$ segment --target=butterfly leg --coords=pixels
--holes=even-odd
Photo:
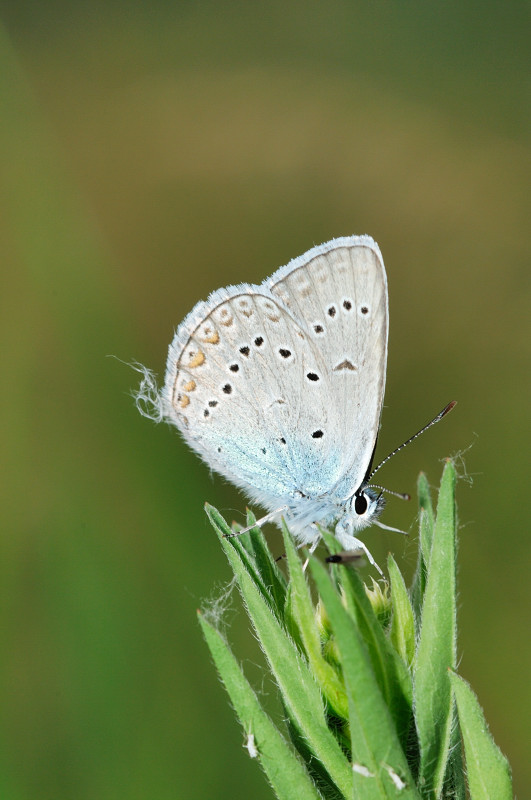
[[[318,530],[317,526],[312,526],[316,529],[316,534],[311,541],[310,548],[308,552],[308,557],[303,565],[303,571],[306,571],[309,562],[309,558],[312,556],[321,540],[321,536]],[[309,542],[305,541],[304,542],[297,544],[297,551],[307,546]],[[283,553],[275,559],[277,562],[283,560],[287,554]]]
[[[348,541],[342,541],[343,546],[347,546],[346,550],[328,558],[327,561],[334,563],[346,563],[347,561],[354,560],[352,557],[359,553],[360,550],[367,558],[370,563],[379,573],[383,578],[383,572],[364,543],[355,537],[348,537]]]
[[[239,536],[248,532],[256,528],[260,528],[266,523],[275,519],[278,515],[287,510],[287,505],[269,513],[263,517],[258,520],[252,525],[230,534],[226,534],[224,538],[230,538]]]
[[[319,534],[312,543],[308,552],[308,557],[305,561],[303,565],[303,572],[305,572],[309,563],[310,558],[315,551],[321,539],[321,537]],[[300,545],[303,546],[305,545]]]

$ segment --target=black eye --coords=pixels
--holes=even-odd
[[[358,515],[363,515],[367,511],[368,505],[367,499],[365,495],[361,494],[356,496],[354,506],[355,510]]]

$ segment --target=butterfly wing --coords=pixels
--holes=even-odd
[[[315,248],[276,272],[267,283],[271,291],[298,321],[320,358],[326,379],[321,382],[318,397],[305,396],[305,405],[317,402],[322,419],[323,443],[326,438],[330,443],[324,472],[335,485],[326,489],[338,499],[350,496],[361,484],[366,474],[376,442],[385,387],[388,329],[388,300],[386,275],[380,250],[372,238],[367,236],[354,236],[333,240]]]
[[[315,425],[323,416],[316,407],[310,415],[306,414],[304,392],[312,388],[314,375],[324,371],[315,361],[312,347],[300,326],[265,286],[244,285],[216,291],[206,303],[199,303],[180,326],[169,351],[165,383],[162,397],[165,417],[176,425],[192,448],[211,466],[268,508],[277,508],[300,489],[306,474],[318,474],[322,460],[316,447],[312,453],[302,452],[300,428]],[[302,385],[304,367],[311,375]]]
[[[367,237],[348,237],[315,248],[278,271],[261,286],[242,285],[216,291],[206,303],[199,303],[179,327],[169,351],[163,401],[165,416],[178,427],[189,444],[211,466],[272,511],[297,496],[317,497],[343,491],[343,485],[362,480],[375,443],[384,388],[387,340],[387,299],[384,268],[377,246]]]

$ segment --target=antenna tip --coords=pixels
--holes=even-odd
[[[441,418],[451,411],[457,404],[457,401],[453,400],[455,401],[452,401],[445,407],[441,413]]]

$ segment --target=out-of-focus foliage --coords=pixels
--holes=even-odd
[[[529,368],[529,20],[521,3],[442,4],[319,2],[223,3],[28,3],[4,2],[0,43],[0,220],[2,375],[1,694],[0,794],[13,800],[49,798],[176,798],[217,798],[270,796],[252,764],[208,662],[195,618],[195,607],[230,575],[202,508],[206,499],[242,523],[246,502],[235,490],[212,477],[171,431],[140,419],[129,396],[136,375],[108,354],[162,371],[173,329],[197,301],[222,284],[260,280],[312,245],[338,235],[369,232],[380,244],[389,274],[391,323],[388,379],[379,453],[383,456],[453,398],[460,402],[452,416],[386,465],[378,479],[391,488],[411,492],[420,468],[435,476],[438,460],[473,445],[457,468],[475,483],[460,482],[460,625],[466,648],[459,670],[478,693],[495,740],[511,760],[517,796],[529,795],[531,780],[526,743],[531,652],[520,613],[529,601],[529,540],[521,517],[527,490]],[[401,537],[374,530],[366,538],[380,564],[391,549],[403,572],[413,573],[415,548]],[[414,508],[390,499],[383,522],[416,531]],[[239,654],[246,651],[251,673],[258,656],[241,621]],[[274,554],[283,550],[278,530],[266,531]]]

